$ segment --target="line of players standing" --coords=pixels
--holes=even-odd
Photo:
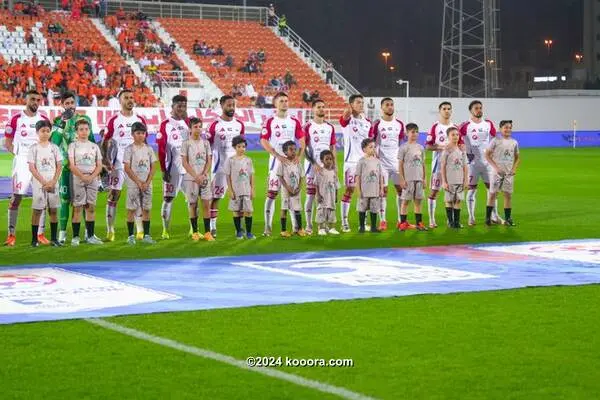
[[[321,199],[316,184],[317,177],[324,168],[321,155],[325,151],[332,152],[335,165],[336,139],[334,127],[325,121],[326,105],[321,99],[313,103],[313,118],[303,126],[300,121],[288,114],[288,97],[284,92],[274,97],[275,115],[266,121],[260,136],[262,146],[269,154],[269,170],[264,210],[265,224],[264,236],[271,236],[276,197],[282,186],[281,166],[300,163],[305,158],[301,175],[306,177],[306,197],[303,207],[306,220],[306,231],[297,218],[291,218],[294,232],[312,233],[315,202]],[[343,134],[344,159],[343,172],[345,189],[341,201],[342,232],[351,232],[348,216],[357,181],[357,167],[364,156],[365,139],[371,139],[375,143],[376,157],[380,160],[383,189],[382,198],[387,200],[387,188],[392,181],[397,193],[396,199],[398,220],[397,227],[403,230],[415,227],[401,220],[403,179],[398,169],[398,151],[405,138],[405,124],[394,117],[394,104],[391,98],[381,100],[381,119],[372,124],[364,115],[364,103],[362,95],[352,95],[348,107],[340,118]],[[475,194],[480,178],[489,189],[490,175],[485,152],[496,131],[493,123],[483,118],[482,103],[474,100],[468,107],[472,117],[459,127],[451,121],[452,105],[443,101],[439,106],[439,119],[432,127],[427,137],[426,148],[433,153],[430,193],[428,197],[429,228],[438,227],[435,220],[436,198],[442,187],[441,156],[449,141],[448,132],[450,128],[460,129],[461,146],[463,139],[469,159],[467,203],[470,226],[475,224]],[[173,98],[171,116],[161,123],[156,139],[163,182],[163,200],[161,208],[163,227],[162,239],[169,239],[173,199],[182,188],[186,171],[182,162],[181,147],[191,132],[187,115],[187,99],[180,95]],[[124,90],[120,95],[121,111],[108,121],[102,144],[104,166],[108,171],[109,192],[106,209],[107,241],[114,241],[117,204],[126,178],[123,161],[125,149],[133,143],[132,127],[136,122],[146,125],[145,119],[133,112],[134,102],[130,92]],[[12,118],[6,129],[6,148],[16,156],[13,163],[13,195],[9,204],[8,237],[6,245],[14,245],[17,214],[21,199],[30,186],[32,178],[27,165],[27,150],[37,142],[36,122],[47,118],[37,111],[42,97],[31,91],[26,97],[26,109]],[[235,100],[229,96],[221,98],[222,116],[210,125],[207,136],[212,148],[211,182],[212,194],[207,210],[210,219],[206,238],[214,239],[217,234],[218,203],[225,195],[229,186],[225,165],[237,152],[232,145],[234,138],[245,135],[243,123],[235,118]],[[380,222],[377,230],[387,230],[387,201],[381,201],[379,209]],[[291,141],[298,142],[296,157],[286,157],[283,146]],[[142,213],[140,208],[136,213],[138,238],[143,237]],[[40,242],[45,243],[43,212],[39,227]],[[493,206],[491,222],[503,223]],[[66,223],[61,224],[61,241],[65,240]],[[74,118],[74,106],[66,109],[69,118]],[[61,192],[72,191],[61,184]],[[338,233],[332,227],[329,233]]]

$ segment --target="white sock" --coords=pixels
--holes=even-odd
[[[142,211],[141,207],[136,210],[135,220],[136,228],[137,233],[143,233],[144,231],[143,226],[142,215]]]
[[[116,217],[116,202],[108,200],[110,201],[107,202],[106,215],[107,232],[114,232],[114,225]]]
[[[469,189],[467,195],[467,205],[469,217],[470,220],[475,220],[475,215],[476,195],[476,189]]]
[[[380,221],[385,222],[386,222],[387,201],[387,196],[384,196],[380,198]]]
[[[496,197],[492,214],[492,218],[499,220],[500,218],[498,214],[498,200]]]
[[[348,218],[350,207],[350,202],[348,202],[342,201],[341,204],[342,224],[347,226],[348,224]]]
[[[218,209],[210,209],[210,227],[211,231],[217,229],[217,221]]]
[[[313,226],[312,225],[312,219],[313,207],[315,195],[313,194],[308,194],[306,197],[305,205],[304,209],[305,213],[306,226],[308,230],[312,230]]]
[[[47,209],[44,209],[41,214],[40,216],[38,232],[38,235],[43,235],[45,231],[45,224]]]
[[[14,208],[9,205],[8,212],[8,233],[11,235],[15,235],[18,218],[18,211],[19,211],[18,207],[14,207]]]
[[[436,225],[435,215],[436,209],[436,199],[434,199],[428,198],[428,204],[429,224],[432,225]]]
[[[171,202],[167,202],[163,200],[161,208],[161,214],[163,225],[163,229],[168,231],[169,229],[171,218],[172,200]]]
[[[402,202],[401,197],[402,196],[397,194],[396,197],[397,218],[397,221],[400,222],[401,208]]]
[[[265,222],[266,230],[271,231],[272,231],[272,226],[273,216],[275,205],[274,199],[267,197],[265,201],[264,212],[264,218]]]

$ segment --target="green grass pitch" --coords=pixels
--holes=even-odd
[[[277,369],[375,397],[389,399],[600,399],[600,337],[597,333],[600,319],[600,285],[576,287],[532,288],[494,292],[417,296],[119,317],[107,319],[125,326],[242,359],[251,356],[286,356],[300,358],[353,358],[353,368],[304,368],[282,367]],[[196,257],[265,253],[505,242],[537,241],[599,237],[600,219],[596,200],[600,198],[599,148],[580,149],[522,149],[522,164],[517,174],[513,210],[516,228],[478,226],[456,232],[442,227],[434,231],[398,233],[393,229],[378,235],[351,233],[339,237],[279,238],[277,216],[274,221],[275,237],[239,242],[233,238],[233,222],[224,200],[221,204],[218,241],[193,243],[187,236],[189,225],[183,196],[178,197],[174,205],[171,240],[133,248],[125,244],[126,234],[124,201],[119,202],[117,242],[98,247],[83,245],[75,249],[30,248],[30,200],[25,200],[20,210],[16,248],[0,248],[0,266],[38,263],[173,257]],[[0,398],[15,399],[119,398],[172,399],[321,399],[337,397],[125,336],[82,321],[61,322],[0,325]],[[255,206],[254,231],[259,237],[263,228],[263,211],[267,156],[254,151],[257,191]],[[153,237],[160,237],[161,184],[158,175],[154,183]],[[103,237],[105,194],[99,195],[98,235]],[[481,186],[478,196],[477,219],[483,220],[485,192]],[[0,175],[8,175],[11,166],[8,155],[0,155]],[[0,201],[0,232],[5,233],[7,201]],[[396,221],[394,198],[389,195],[388,221]],[[445,220],[442,201],[438,202],[437,222]],[[351,224],[356,228],[356,214],[353,210]]]

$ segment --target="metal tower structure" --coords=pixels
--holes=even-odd
[[[501,89],[499,85],[499,73],[501,66],[499,43],[500,35],[497,0],[443,0],[444,6],[441,46],[438,96],[443,97],[495,97]]]

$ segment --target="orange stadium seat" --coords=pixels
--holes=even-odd
[[[45,12],[35,17],[27,15],[14,15],[5,10],[0,10],[0,26],[4,25],[9,32],[21,29],[27,33],[38,23],[42,23],[40,30],[46,40],[57,39],[69,39],[75,44],[86,46],[91,45],[90,37],[93,37],[93,45],[104,63],[117,69],[126,65],[125,61],[106,40],[87,17],[83,16],[79,19],[73,19],[70,14],[62,12]],[[138,105],[149,106],[155,106],[158,102],[156,98],[148,88],[134,87],[134,96]],[[9,90],[1,89],[0,94],[0,104],[20,104],[21,100],[14,97]],[[105,105],[108,95],[115,95],[121,88],[112,86],[105,94],[99,96],[101,105]],[[64,29],[64,33],[48,33],[47,29],[49,25],[59,22]],[[8,65],[11,60],[3,60],[0,55],[0,67],[3,63]],[[39,91],[44,91],[46,87],[37,87]],[[79,90],[75,90],[79,95]]]
[[[213,20],[183,19],[175,18],[160,18],[158,21],[211,78],[223,92],[229,93],[234,83],[241,84],[252,83],[257,92],[261,92],[273,76],[283,76],[289,68],[297,83],[289,91],[291,107],[303,107],[302,94],[304,90],[318,90],[321,98],[327,102],[329,108],[344,108],[345,100],[340,96],[308,65],[278,37],[270,29],[255,22],[240,22]],[[230,72],[221,77],[210,63],[210,59],[216,56],[201,56],[193,54],[192,48],[195,40],[215,46],[222,45],[225,54],[231,54],[234,59],[234,66]],[[258,51],[260,49],[265,49],[267,61],[263,65],[263,74],[238,72],[238,69],[244,65],[250,50]],[[239,101],[240,106],[247,106],[251,104],[250,98],[241,97]],[[216,60],[223,62],[225,57],[219,55]]]

